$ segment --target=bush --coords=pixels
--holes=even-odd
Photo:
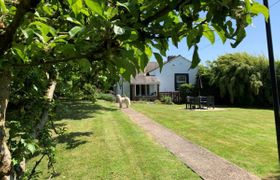
[[[115,96],[111,94],[108,94],[101,93],[97,94],[97,97],[95,98],[99,99],[111,102],[115,102],[116,100]]]
[[[161,101],[157,99],[157,100],[154,101],[155,104],[161,104]]]
[[[170,96],[162,96],[161,98],[161,102],[165,104],[173,104],[172,99]]]
[[[193,93],[194,88],[192,84],[184,83],[186,84],[182,84],[179,89],[182,103],[186,102],[186,97],[192,95]]]
[[[89,83],[85,83],[82,88],[81,90],[82,92],[82,99],[87,100],[89,100],[93,102],[93,103],[96,102],[96,96],[95,98],[96,94],[95,96],[96,92],[96,87],[93,85]]]

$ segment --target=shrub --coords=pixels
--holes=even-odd
[[[116,100],[115,96],[111,94],[110,94],[101,93],[97,94],[96,98],[99,99],[100,99],[111,102],[115,102]]]
[[[165,104],[173,104],[172,99],[170,96],[162,96],[161,98],[161,102]]]
[[[184,83],[186,84],[182,84],[179,89],[182,103],[186,101],[186,97],[192,95],[193,93],[194,88],[192,84]]]
[[[157,99],[157,100],[154,101],[155,104],[161,104],[161,101]]]

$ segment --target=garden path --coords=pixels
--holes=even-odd
[[[199,175],[202,179],[213,180],[260,180],[260,178],[250,173],[230,162],[218,156],[204,148],[192,143],[188,140],[179,136],[175,133],[159,124],[142,114],[136,111],[131,108],[126,108],[121,110],[130,117],[130,119],[143,129],[154,138],[157,142],[161,144],[181,160],[184,164],[190,168]]]

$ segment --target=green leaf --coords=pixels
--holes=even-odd
[[[223,43],[225,43],[227,38],[226,39],[225,32],[222,28],[217,25],[213,25],[213,26],[215,30],[219,36]]]
[[[126,9],[130,12],[130,10],[128,6],[130,4],[128,2],[124,3],[121,3],[117,1],[117,6],[124,7]]]
[[[26,143],[25,139],[20,139],[21,145],[22,143],[25,147],[27,143]]]
[[[27,146],[28,151],[29,150],[31,154],[34,154],[36,150],[35,146],[32,144],[28,143]]]
[[[25,38],[27,39],[33,36],[34,32],[31,28],[27,28],[25,29],[21,29],[22,32]]]
[[[80,21],[79,23],[79,21],[74,19],[75,18],[69,17],[67,17],[66,20],[73,23],[81,26],[82,25]]]
[[[226,22],[227,28],[230,34],[234,34],[234,30],[233,26],[232,21],[229,20]]]
[[[145,54],[148,55],[146,56],[150,58],[151,57],[153,53],[151,47],[147,45],[145,45]]]
[[[82,10],[81,8],[81,13],[87,16],[90,16],[89,12],[87,8],[83,8]]]
[[[211,43],[212,44],[216,43],[215,42],[215,35],[212,29],[209,28],[208,25],[204,25],[203,28],[203,36],[207,38]]]
[[[83,1],[81,0],[68,0],[69,3],[73,12],[74,12],[75,16],[77,16],[80,12],[83,7]]]
[[[196,67],[197,67],[197,66],[201,60],[200,59],[198,52],[198,47],[196,44],[194,51],[192,59],[192,63],[190,68],[192,69]]]
[[[163,60],[162,56],[158,53],[153,53],[159,65],[160,69],[161,72],[163,65]]]
[[[258,3],[259,2],[254,2],[251,7],[251,11],[252,13],[257,14],[262,13],[267,21],[268,18],[269,16],[269,11],[265,6]]]
[[[103,9],[100,2],[95,0],[85,0],[86,5],[90,8],[93,13],[96,13],[102,17],[104,17],[103,14]]]
[[[247,11],[250,11],[251,9],[251,2],[253,1],[249,0],[245,0],[245,7]]]
[[[120,69],[119,67],[119,73],[122,74],[125,72],[125,69],[121,67]]]
[[[129,39],[132,41],[137,40],[139,36],[138,37],[138,32],[136,31],[131,31],[130,34]]]
[[[4,0],[0,0],[0,12],[2,12],[4,14],[8,13],[8,9],[6,7]]]
[[[72,28],[69,32],[70,38],[73,38],[75,35],[83,30],[83,27],[79,26],[76,26]]]
[[[200,26],[197,28],[193,29],[188,33],[187,40],[187,44],[189,49],[196,44],[200,42],[201,37],[203,34],[203,28],[204,27]]]
[[[246,21],[248,24],[252,24],[252,16],[249,14],[247,14],[246,17]]]
[[[80,66],[82,72],[89,72],[91,68],[91,64],[88,59],[84,58],[78,61],[78,62]]]
[[[245,29],[241,28],[238,30],[238,32],[236,37],[236,41],[233,43],[231,43],[231,46],[234,48],[238,46],[242,40],[246,37],[246,33]]]
[[[54,12],[55,11],[51,8],[49,4],[45,4],[47,5],[44,5],[42,9],[43,9],[44,12],[50,16],[52,16]]]
[[[111,19],[113,17],[118,13],[118,9],[114,7],[108,7],[107,11],[104,12],[105,16],[106,14],[107,19]]]
[[[177,32],[173,32],[172,34],[171,41],[172,39],[172,43],[177,49],[178,47],[178,42],[180,41],[179,38],[178,34],[175,33]]]
[[[189,50],[193,45],[193,42],[194,36],[188,35],[187,38],[187,44]]]
[[[21,49],[16,48],[12,48],[12,52],[16,57],[17,58],[23,61],[24,62],[26,62],[26,58],[24,54]]]
[[[60,35],[56,37],[55,36],[54,42],[57,43],[67,43],[66,39],[70,36],[67,35]]]
[[[46,24],[39,21],[36,21],[32,23],[28,26],[30,27],[32,26],[36,26],[36,28],[41,32],[40,36],[38,33],[34,33],[45,43],[46,43],[52,38],[48,37],[48,34],[51,34],[52,36],[56,36],[56,30],[52,27]]]
[[[149,56],[148,58],[147,54],[143,53],[142,54],[139,58],[140,66],[141,70],[144,71],[144,70],[147,65],[149,61]]]
[[[76,49],[74,45],[72,44],[63,44],[65,45],[58,46],[57,49],[57,53],[60,53],[65,56],[72,56],[76,55]]]

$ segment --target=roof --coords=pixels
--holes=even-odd
[[[159,68],[159,64],[156,62],[148,62],[147,66],[145,67],[144,72],[142,72],[136,75],[134,79],[133,77],[130,81],[131,84],[160,84],[160,80],[157,77],[153,76],[149,76],[145,75],[152,71],[157,70],[155,69]],[[170,62],[175,60],[179,57],[181,57],[183,56],[179,55],[177,56],[170,56],[168,59],[168,61],[164,62],[164,65]],[[188,61],[187,59],[183,57],[183,58],[184,59]]]
[[[163,64],[163,66],[168,63],[173,61],[180,57],[181,57],[185,60],[191,63],[191,61],[187,59],[180,55],[176,56],[170,56],[170,60],[169,58],[167,62],[166,60]],[[146,71],[144,72],[148,73],[157,69],[158,68],[159,68],[158,62],[157,64],[156,62],[157,66],[154,68],[148,70],[150,71]],[[149,61],[148,65],[150,63]]]
[[[154,76],[147,76],[143,73],[139,73],[141,74],[137,74],[136,77],[131,79],[130,83],[133,84],[160,84],[160,82],[158,78]]]
[[[144,73],[146,73],[150,71],[159,67],[158,63],[156,62],[148,62],[148,63],[144,70]]]

